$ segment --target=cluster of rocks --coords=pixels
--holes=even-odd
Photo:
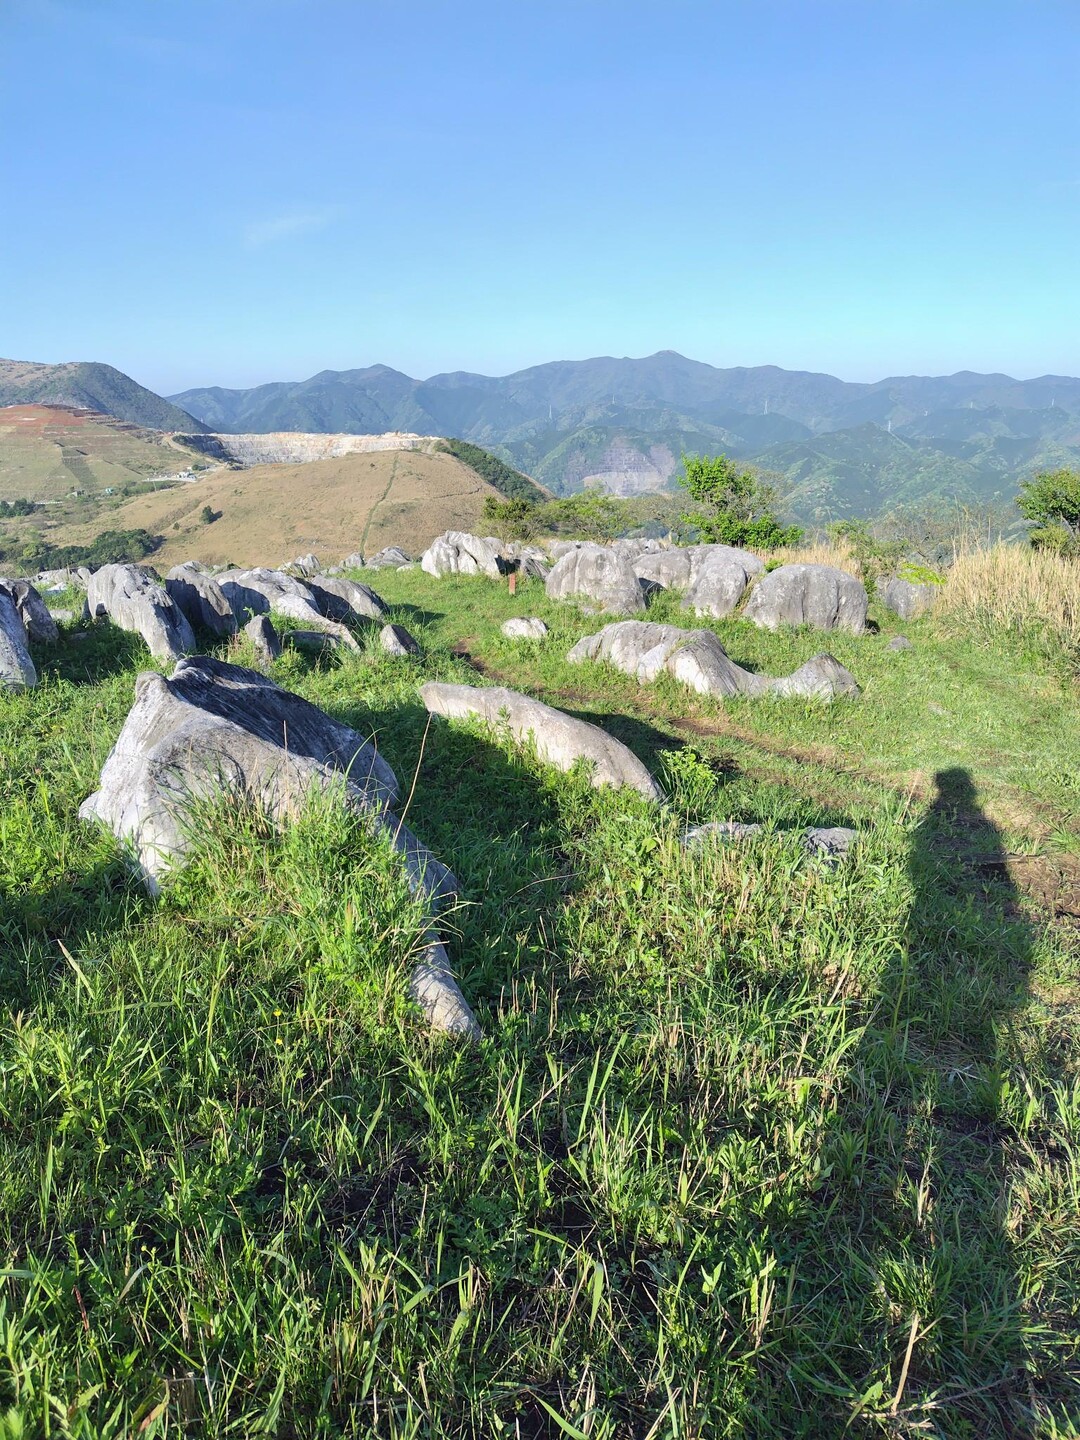
[[[549,599],[574,602],[595,613],[630,617],[645,612],[651,594],[662,589],[682,593],[682,607],[701,617],[720,618],[733,614],[745,599],[744,617],[770,630],[787,623],[860,633],[865,629],[868,600],[866,589],[856,577],[827,565],[791,564],[768,571],[760,558],[746,550],[717,543],[675,547],[650,539],[616,541],[606,545],[572,541],[551,541],[545,547],[513,544],[452,531],[437,538],[421,558],[421,567],[432,576],[484,574],[495,580],[515,570],[544,580]]]
[[[404,627],[389,622],[387,605],[372,588],[345,577],[316,571],[302,580],[284,570],[263,569],[211,571],[194,561],[171,568],[163,581],[148,567],[132,564],[108,564],[92,572],[52,571],[36,578],[54,592],[75,585],[86,590],[84,613],[89,619],[108,618],[116,627],[139,635],[154,658],[175,661],[197,650],[196,630],[226,640],[243,628],[263,662],[279,657],[282,641],[299,646],[336,644],[358,652],[362,648],[349,625],[358,620],[379,622],[379,643],[385,652],[399,656],[416,654],[420,646]],[[37,678],[27,642],[52,643],[58,638],[56,623],[34,583],[0,580],[0,686],[33,686]],[[279,637],[270,618],[272,611],[302,624]]]

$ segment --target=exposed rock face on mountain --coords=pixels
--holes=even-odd
[[[91,575],[87,591],[87,603],[91,618],[107,617],[120,628],[140,634],[154,658],[176,660],[196,650],[196,641],[188,621],[153,573],[138,565],[105,565]]]
[[[774,630],[783,624],[806,624],[825,630],[840,629],[859,634],[865,629],[868,601],[865,588],[859,580],[844,571],[825,565],[796,564],[782,566],[762,577],[755,586],[744,609],[744,617],[765,628]]]
[[[37,682],[37,672],[29,652],[27,635],[22,620],[10,595],[0,589],[0,689],[18,689],[34,687]]]
[[[631,787],[653,802],[663,799],[662,791],[643,764],[622,744],[597,726],[577,719],[532,698],[502,687],[480,688],[431,681],[421,687],[421,696],[429,712],[451,718],[480,717],[496,728],[505,725],[514,738],[523,742],[531,740],[540,759],[568,772],[581,759],[591,764],[593,786]]]
[[[85,801],[79,812],[82,819],[101,821],[132,847],[146,885],[155,893],[170,867],[182,863],[191,845],[191,806],[228,794],[261,808],[280,826],[292,821],[315,791],[341,793],[349,807],[370,817],[373,832],[381,832],[402,856],[411,884],[433,910],[458,888],[453,876],[389,810],[399,790],[395,775],[371,742],[256,672],[203,656],[178,663],[170,678],[149,671],[138,677],[134,704],[102,771],[99,790]],[[430,932],[410,987],[435,1028],[472,1037],[478,1033],[477,1023],[452,977],[446,952]]]
[[[731,660],[716,635],[709,630],[686,630],[666,624],[628,620],[611,624],[578,642],[567,655],[568,662],[606,661],[643,684],[652,682],[665,671],[698,693],[724,698],[742,695],[757,697],[768,693],[828,700],[844,695],[855,696],[860,692],[852,674],[826,653],[815,657],[791,675],[776,678],[748,672]]]
[[[633,614],[646,608],[640,582],[630,561],[617,551],[596,546],[588,546],[566,552],[555,564],[545,582],[548,598],[584,602],[603,612],[617,614]]]
[[[340,457],[344,455],[392,450],[433,452],[439,437],[399,432],[370,435],[282,432],[262,434],[209,434],[184,437],[186,443],[211,457],[245,466],[268,464],[295,464]]]

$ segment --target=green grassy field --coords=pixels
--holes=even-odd
[[[432,1039],[402,998],[422,924],[391,855],[333,807],[271,835],[255,815],[219,814],[187,870],[153,903],[130,881],[114,840],[76,820],[131,702],[142,644],[101,624],[37,653],[44,683],[23,695],[0,695],[0,1436],[966,1437],[1080,1435],[1080,942],[1075,913],[1079,806],[1076,686],[1005,642],[990,645],[929,620],[878,635],[767,634],[732,620],[715,627],[738,662],[778,673],[831,649],[865,689],[859,701],[730,702],[722,708],[667,682],[647,689],[600,665],[566,666],[569,644],[603,623],[548,603],[540,586],[380,572],[374,583],[425,652],[408,661],[370,649],[317,662],[287,651],[274,678],[361,730],[373,730],[409,794],[408,823],[461,880],[462,902],[446,920],[449,948],[486,1036],[474,1049]],[[420,679],[508,683],[610,728],[652,767],[672,798],[661,810],[541,766],[497,733],[428,719],[416,693]],[[830,869],[807,861],[794,833],[805,824],[852,823],[861,837],[849,861]],[[686,823],[715,817],[767,821],[761,841],[687,852],[678,843]],[[510,614],[539,614],[553,627],[544,646],[504,640],[497,627]],[[904,628],[912,651],[884,648]]]

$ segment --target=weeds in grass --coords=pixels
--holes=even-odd
[[[1000,543],[990,548],[973,548],[960,553],[949,570],[939,603],[944,611],[961,625],[975,627],[984,634],[1011,635],[1047,655],[1063,654],[1074,671],[1080,671],[1080,562],[1056,552]]]

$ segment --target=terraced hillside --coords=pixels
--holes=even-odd
[[[478,529],[484,498],[499,492],[451,454],[385,450],[290,465],[262,465],[243,470],[218,470],[196,483],[132,499],[110,514],[111,527],[122,530],[143,528],[165,537],[164,547],[155,554],[155,563],[168,565],[196,555],[208,563],[282,563],[310,549],[329,562],[358,550],[369,553],[392,543],[419,554],[435,536],[450,528]],[[86,543],[101,526],[87,522],[57,527],[48,537],[53,544]],[[202,517],[206,506],[218,517],[208,523]]]
[[[130,483],[178,473],[197,463],[206,464],[204,457],[163,433],[85,409],[63,406],[28,404],[0,408],[0,499],[27,498],[38,502],[62,499],[76,490],[90,496]]]

